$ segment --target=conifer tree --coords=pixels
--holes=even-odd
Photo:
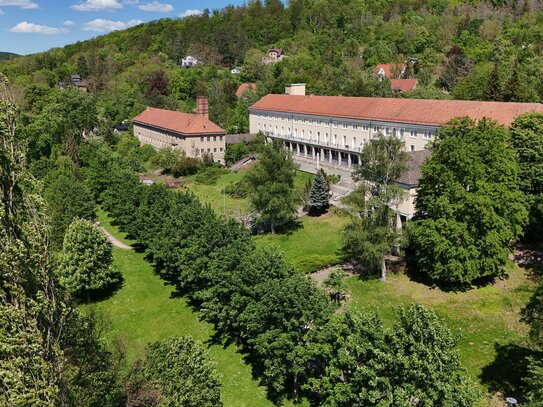
[[[309,196],[308,211],[310,215],[319,215],[325,212],[329,205],[329,187],[324,173],[321,169],[315,175],[313,184],[312,185]]]

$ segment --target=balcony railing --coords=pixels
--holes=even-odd
[[[328,141],[322,141],[314,139],[304,138],[300,136],[295,136],[291,134],[283,134],[267,131],[263,133],[268,137],[278,138],[287,140],[298,141],[304,143],[310,144],[321,147],[329,147],[338,149],[343,150],[355,152],[361,152],[362,147],[358,146],[342,145]]]

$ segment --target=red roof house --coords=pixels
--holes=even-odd
[[[253,92],[256,92],[257,87],[256,83],[242,83],[239,87],[235,94],[238,98],[242,96],[243,92],[247,89],[249,89]]]
[[[417,84],[417,80],[415,79],[392,79],[390,80],[391,84],[391,89],[393,92],[397,92],[402,93],[410,91],[416,88]]]

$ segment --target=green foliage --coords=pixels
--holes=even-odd
[[[274,140],[260,151],[257,164],[247,173],[246,178],[251,186],[251,192],[249,198],[253,206],[260,214],[259,222],[269,227],[274,234],[276,228],[286,224],[292,220],[296,211],[299,200],[294,193],[294,179],[296,168],[292,158],[280,140]]]
[[[249,147],[244,143],[237,143],[235,144],[231,144],[227,146],[225,154],[225,160],[227,165],[231,165],[248,156],[250,152]]]
[[[519,178],[520,188],[526,195],[529,206],[529,211],[530,215],[528,227],[528,232],[532,237],[537,239],[543,231],[543,142],[543,114],[537,113],[532,113],[517,117],[513,123],[511,129],[511,143],[516,152],[517,159],[519,166]]]
[[[194,178],[194,180],[197,184],[210,185],[215,185],[218,181],[221,176],[229,171],[225,169],[220,167],[207,167],[202,169],[198,172]]]
[[[360,164],[354,172],[355,179],[365,181],[354,192],[344,199],[352,219],[350,224],[345,227],[344,234],[345,244],[343,250],[346,257],[358,261],[372,272],[380,269],[382,281],[386,280],[385,256],[391,253],[395,247],[399,246],[400,235],[397,223],[396,205],[407,197],[405,191],[395,184],[395,180],[406,170],[408,157],[405,151],[403,141],[394,136],[379,135],[377,139],[372,139],[364,148],[360,157]]]
[[[479,395],[461,367],[459,362],[454,339],[446,327],[433,312],[416,305],[397,311],[397,322],[389,329],[385,330],[380,319],[374,314],[359,314],[353,311],[335,317],[320,331],[316,332],[314,343],[309,349],[309,354],[314,358],[323,360],[323,370],[317,369],[308,387],[322,395],[322,405],[332,406],[410,405],[414,404],[442,406],[455,405],[473,405]]]
[[[308,211],[310,215],[319,215],[325,212],[329,206],[329,186],[327,182],[326,177],[322,170],[315,175],[309,194]]]
[[[91,220],[95,218],[95,204],[93,195],[85,183],[76,177],[76,167],[68,168],[61,168],[50,173],[45,181],[46,186],[44,192],[44,196],[48,204],[48,209],[51,219],[51,239],[54,246],[61,247],[64,237],[64,233],[72,221],[77,218],[87,219]]]
[[[245,198],[249,196],[251,190],[251,186],[248,181],[243,177],[242,179],[236,182],[232,183],[228,185],[224,188],[224,193],[225,193],[234,198]]]
[[[340,304],[344,298],[346,294],[346,289],[345,280],[346,276],[345,273],[340,270],[334,270],[327,279],[323,282],[324,286],[328,288],[331,299],[337,304]]]
[[[89,298],[90,294],[107,288],[120,282],[120,275],[112,266],[112,245],[100,228],[91,221],[76,218],[69,226],[64,237],[63,249],[59,263],[59,278],[61,283],[66,290],[82,298]]]
[[[530,325],[530,336],[533,341],[543,347],[543,284],[539,284],[536,290],[532,295],[527,305],[522,309],[522,320]]]
[[[164,174],[170,174],[176,177],[191,175],[195,174],[203,164],[201,159],[193,157],[187,157],[185,153],[182,149],[173,149],[170,147],[164,147],[156,153],[156,155],[151,159],[151,163],[154,168],[162,170]]]
[[[155,405],[162,406],[210,407],[221,406],[219,376],[216,371],[216,363],[209,361],[209,354],[200,343],[188,336],[175,337],[150,344],[148,348],[148,354],[141,367],[141,372],[149,387],[156,389]]]
[[[509,251],[510,245],[520,237],[527,220],[527,213],[523,196],[518,184],[518,165],[515,159],[515,153],[509,143],[509,131],[489,120],[483,120],[477,124],[466,118],[457,120],[442,129],[432,147],[432,155],[423,166],[416,202],[417,214],[410,235],[417,262],[418,272],[435,280],[458,284],[468,284],[479,278],[486,277],[495,278],[503,275],[503,270]]]

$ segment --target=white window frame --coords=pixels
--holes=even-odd
[[[413,129],[411,130],[410,131],[410,138],[417,138],[417,131]]]

